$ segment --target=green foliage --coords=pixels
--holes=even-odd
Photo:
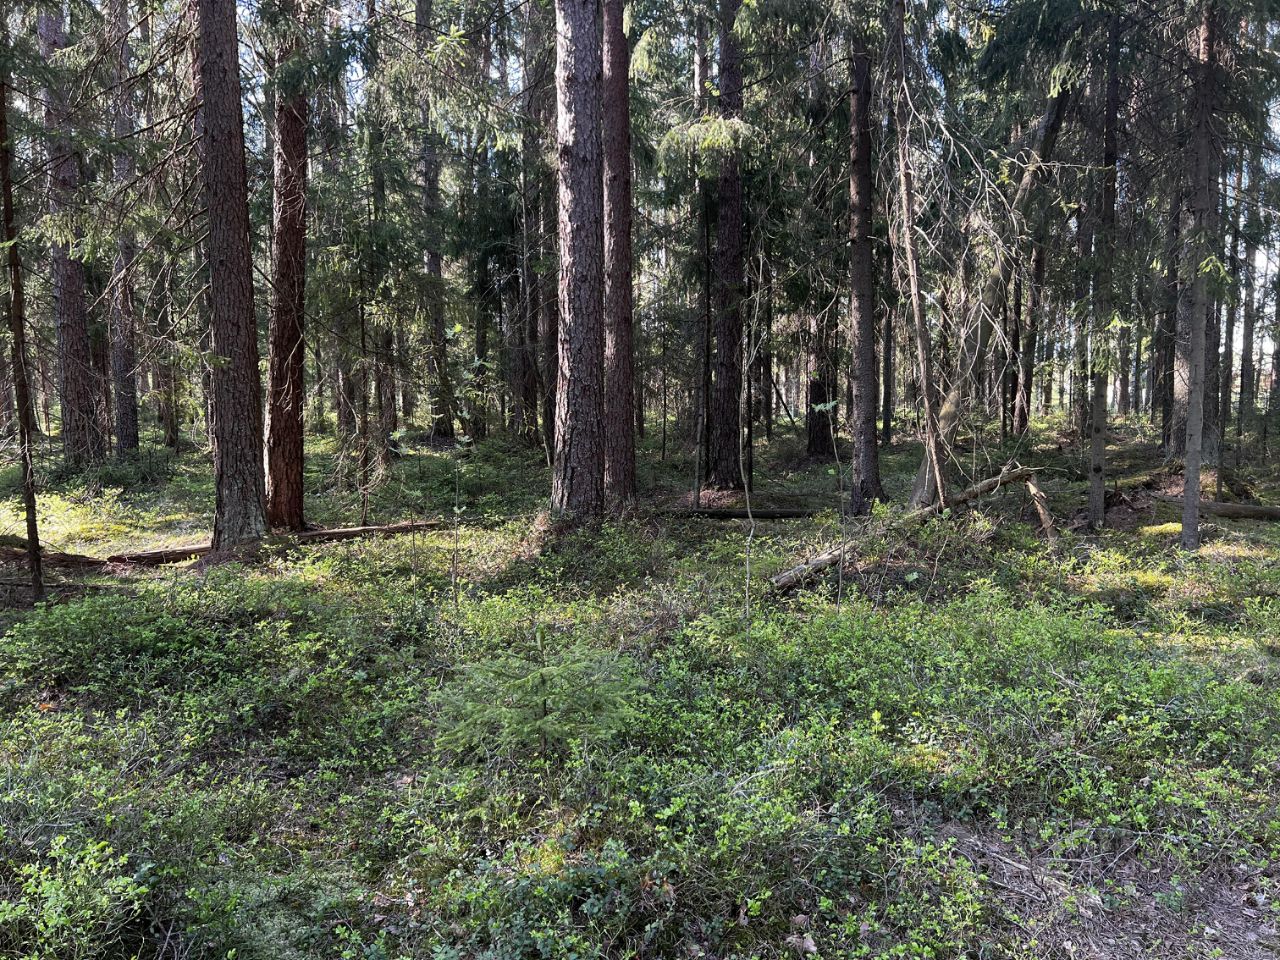
[[[625,658],[578,640],[559,645],[550,631],[541,626],[515,640],[502,654],[462,666],[459,675],[440,690],[435,699],[440,711],[438,745],[449,749],[509,757],[531,751],[542,758],[565,755],[572,746],[608,739],[636,716],[632,704],[638,690],[634,670]]]
[[[849,530],[835,510],[809,522],[758,523],[750,541],[738,525],[651,516],[614,522],[538,545],[526,519],[488,521],[507,502],[536,503],[517,488],[538,454],[490,440],[458,459],[408,450],[372,504],[391,518],[440,505],[450,525],[422,536],[314,546],[269,557],[258,567],[146,574],[30,611],[0,640],[0,952],[26,958],[149,956],[167,932],[197,955],[262,960],[350,957],[621,958],[643,956],[1036,957],[1021,929],[1046,918],[1007,894],[1031,868],[1053,885],[1054,901],[1164,925],[1194,950],[1202,883],[1279,857],[1280,727],[1274,660],[1278,579],[1266,530],[1242,527],[1192,562],[1177,554],[1158,523],[1087,543],[1064,533],[1062,555],[1050,554],[1011,503],[904,531],[890,527],[892,507],[861,523],[855,573],[783,599],[764,594],[762,578]],[[208,480],[179,458],[170,484],[115,493],[95,519],[86,493],[62,485],[68,533],[128,538]],[[822,463],[797,466],[797,441],[781,438],[763,449],[770,475],[817,502],[840,482]],[[890,449],[885,475],[908,484],[919,448]],[[680,490],[687,460],[654,477]],[[1046,483],[1050,498],[1077,496],[1067,480]],[[1260,874],[1258,895],[1275,897],[1274,883]],[[1086,866],[1119,862],[1115,876]],[[322,508],[345,510],[335,490]]]
[[[136,922],[146,889],[141,881],[146,872],[131,870],[126,856],[117,856],[105,842],[86,841],[74,846],[66,836],[55,836],[42,859],[19,866],[11,885],[0,885],[0,950],[16,960],[76,960],[102,956],[116,950],[123,930]]]

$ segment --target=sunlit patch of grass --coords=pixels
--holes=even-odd
[[[1180,522],[1167,522],[1159,524],[1140,526],[1136,531],[1140,537],[1155,538],[1166,538],[1180,536],[1181,528]]]

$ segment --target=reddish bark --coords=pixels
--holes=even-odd
[[[254,303],[235,0],[197,0],[203,129],[202,170],[208,224],[207,241],[210,281],[210,345],[213,359],[210,375],[210,412],[214,452],[216,506],[212,545],[215,553],[261,538],[266,533],[262,447],[261,389]]]
[[[304,328],[307,209],[307,95],[295,82],[278,87],[275,99],[274,185],[273,195],[272,304],[269,335],[268,394],[266,429],[266,512],[268,524],[275,529],[301,530],[305,526],[303,487],[303,425],[305,349]],[[294,39],[283,42],[277,60],[277,75],[286,77],[297,68],[298,46]],[[301,27],[298,6],[290,2],[281,10],[283,31]]]

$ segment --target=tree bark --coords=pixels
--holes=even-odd
[[[105,453],[100,378],[93,361],[86,308],[84,264],[68,242],[56,239],[51,246],[52,289],[59,364],[59,393],[65,456],[70,467],[81,467],[101,461]],[[81,185],[78,152],[73,144],[67,100],[56,79],[45,92],[45,125],[49,139],[49,213],[53,218],[74,215]],[[59,8],[38,14],[38,30],[42,54],[50,70],[56,72],[58,58],[67,45],[63,10]]]
[[[235,0],[197,0],[199,23],[199,64],[203,102],[203,181],[208,223],[208,251],[210,278],[210,344],[214,361],[210,375],[216,502],[212,547],[217,553],[260,538],[266,533],[262,447],[261,392],[254,303]]]
[[[17,411],[18,434],[27,547],[26,553],[34,601],[44,598],[44,588],[38,525],[32,443],[36,428],[34,407],[30,384],[25,315],[24,279],[15,218],[12,171],[12,150],[8,127],[10,100],[10,76],[7,57],[0,57],[0,212],[2,216],[9,288],[8,319],[11,343],[11,368]],[[7,48],[9,38],[7,20],[0,17],[0,38]]]
[[[1206,278],[1201,266],[1212,251],[1208,230],[1214,213],[1216,176],[1215,167],[1216,134],[1214,130],[1217,71],[1216,0],[1201,0],[1196,58],[1193,67],[1193,126],[1191,142],[1191,206],[1192,228],[1185,249],[1183,268],[1189,287],[1185,350],[1186,382],[1184,471],[1185,485],[1181,543],[1184,549],[1197,550],[1200,542],[1199,523],[1200,484],[1206,381],[1206,323],[1209,300]]]
[[[635,454],[635,390],[633,368],[632,188],[629,94],[629,50],[624,28],[624,0],[603,0],[603,116],[605,395],[604,402],[605,494],[613,504],[627,504],[636,497]]]
[[[853,516],[869,513],[873,501],[885,499],[880,477],[879,452],[876,434],[877,384],[875,341],[874,280],[872,270],[872,247],[873,193],[871,119],[871,57],[859,40],[852,51],[850,105],[850,223],[851,345],[852,354],[850,419],[853,436],[853,476],[849,508]]]
[[[604,505],[604,441],[602,423],[604,341],[603,318],[603,168],[601,135],[602,35],[599,0],[556,0],[556,44],[557,128],[560,265],[559,269],[558,384],[556,394],[555,445],[551,508],[558,519],[571,520],[599,515]]]
[[[276,58],[272,272],[272,296],[269,341],[266,435],[266,518],[273,529],[301,530],[305,527],[303,495],[303,423],[305,347],[304,334],[307,210],[307,155],[308,97],[300,82],[301,51],[297,35],[306,29],[298,0],[288,0],[280,7],[278,28],[284,34]]]
[[[108,30],[116,49],[114,105],[114,130],[117,152],[114,163],[114,177],[120,209],[120,231],[111,282],[110,338],[117,452],[125,456],[139,447],[138,399],[135,338],[137,324],[134,301],[133,267],[136,256],[136,239],[123,202],[123,194],[135,177],[135,165],[132,148],[124,143],[134,132],[133,91],[131,80],[132,62],[128,0],[110,0]]]
[[[736,147],[721,162],[717,188],[718,198],[716,217],[714,351],[709,430],[707,484],[714,489],[735,490],[743,488],[741,461],[741,416],[743,319],[741,305],[743,281],[743,227],[742,182],[739,153]],[[734,29],[742,0],[720,0],[720,111],[727,121],[739,119],[743,105],[743,79],[742,52]]]

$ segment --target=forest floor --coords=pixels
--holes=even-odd
[[[826,508],[813,519],[745,523],[668,516],[654,507],[683,502],[695,473],[686,451],[662,461],[652,434],[640,457],[645,506],[631,518],[550,540],[536,521],[550,482],[539,452],[494,439],[459,457],[413,443],[368,501],[332,486],[327,440],[310,440],[309,518],[326,526],[442,517],[436,532],[275,550],[255,564],[53,575],[53,600],[33,612],[22,607],[21,568],[1,570],[12,598],[0,647],[0,956],[46,958],[747,957],[1277,957],[1280,941],[1280,524],[1212,520],[1199,556],[1178,551],[1178,508],[1154,497],[1181,484],[1136,423],[1114,434],[1111,528],[1095,537],[1074,526],[1085,499],[1080,457],[1044,425],[1029,444],[969,454],[963,470],[984,479],[1009,457],[1036,466],[1063,534],[1056,552],[1045,543],[1024,490],[1009,488],[970,511],[910,528],[892,527],[920,454],[915,443],[894,444],[883,467],[893,506],[862,522],[839,517],[841,470],[805,460],[794,437],[761,445],[753,504]],[[41,526],[52,549],[98,554],[207,540],[213,489],[203,457],[152,455],[81,478],[50,478],[41,499]],[[772,596],[766,578],[845,536],[853,541],[847,566],[805,589]],[[1,476],[0,533],[22,533],[12,471]],[[1280,477],[1244,471],[1245,494],[1280,503]]]

